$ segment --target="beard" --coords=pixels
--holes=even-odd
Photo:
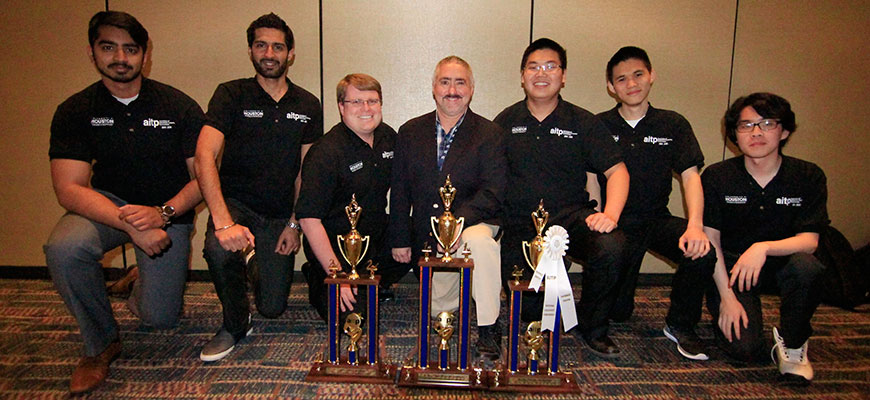
[[[288,62],[286,61],[282,63],[280,60],[272,59],[265,59],[265,58],[258,61],[253,59],[251,60],[254,67],[257,73],[262,76],[266,78],[273,78],[271,79],[280,78],[285,76],[288,66]],[[262,64],[266,61],[275,61],[278,65],[271,69]]]
[[[128,83],[133,81],[141,75],[141,68],[138,69],[128,64],[114,63],[104,67],[97,65],[98,72],[103,76],[115,82],[122,83]],[[128,69],[123,73],[118,73],[113,68],[119,65],[125,65]]]

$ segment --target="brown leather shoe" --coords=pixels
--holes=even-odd
[[[119,341],[114,341],[100,354],[94,357],[83,357],[78,364],[71,377],[70,384],[70,393],[75,395],[88,392],[94,389],[104,382],[108,375],[110,363],[117,358],[121,350],[121,346]]]
[[[134,264],[128,269],[123,277],[107,287],[107,291],[110,296],[116,297],[127,298],[131,293],[133,285],[139,276],[139,271],[138,266]]]

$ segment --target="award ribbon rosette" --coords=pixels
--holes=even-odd
[[[569,235],[563,226],[555,225],[548,229],[544,238],[544,250],[539,263],[528,286],[538,292],[542,282],[546,279],[543,311],[542,316],[542,331],[555,331],[556,324],[557,306],[561,308],[561,315],[565,332],[577,325],[577,321],[573,293],[563,259],[569,244]]]

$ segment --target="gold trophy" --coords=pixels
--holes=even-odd
[[[538,372],[538,352],[544,345],[544,338],[541,329],[541,321],[534,321],[529,324],[523,339],[528,349],[528,374],[533,375]]]
[[[338,246],[343,258],[351,267],[351,271],[347,278],[355,280],[360,278],[356,270],[356,266],[365,255],[370,243],[370,236],[362,237],[356,228],[359,217],[362,211],[362,207],[355,201],[355,194],[353,194],[351,202],[345,207],[345,211],[351,226],[350,232],[346,236],[338,235],[337,238]],[[365,249],[361,246],[365,242]]]
[[[537,234],[530,244],[527,240],[522,242],[522,246],[523,254],[528,264],[533,269],[531,270],[535,271],[543,253],[543,243],[544,245],[542,234],[547,223],[548,222],[549,214],[543,207],[543,200],[541,200],[537,210],[531,213],[532,218]]]
[[[464,217],[455,218],[450,210],[457,190],[452,185],[448,174],[445,185],[439,189],[439,194],[444,205],[444,213],[439,217],[430,217],[431,226],[437,241],[443,250],[443,256],[440,260],[445,263],[452,261],[451,253],[451,249],[459,239],[457,232],[461,232],[464,226]]]
[[[449,357],[449,341],[454,331],[453,323],[454,319],[453,313],[446,311],[444,311],[438,314],[438,320],[433,328],[438,334],[440,338],[440,343],[439,347],[440,353],[440,358],[439,367],[443,370],[447,369]]]
[[[350,342],[347,349],[348,351],[348,362],[354,365],[359,364],[356,355],[359,349],[358,343],[362,336],[363,331],[361,327],[362,323],[362,316],[357,313],[351,313],[346,318],[343,331],[350,337]]]

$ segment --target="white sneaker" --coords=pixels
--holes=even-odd
[[[774,362],[778,363],[780,374],[785,377],[791,376],[801,378],[808,383],[812,380],[814,375],[812,367],[807,355],[808,344],[808,340],[799,348],[794,349],[785,347],[784,341],[775,326],[773,330],[774,345],[771,350],[771,356]]]

